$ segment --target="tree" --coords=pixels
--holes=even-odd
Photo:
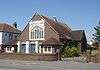
[[[95,32],[95,34],[93,34],[94,38],[93,37],[94,41],[92,45],[96,47],[94,48],[98,50],[99,49],[100,49],[99,45],[100,43],[100,21],[99,23],[95,28],[94,26]]]
[[[65,44],[64,45],[62,48],[61,55],[62,53],[62,57],[72,57],[79,56],[79,50],[77,44],[78,43],[74,41],[70,41]]]
[[[100,21],[99,24],[95,27],[94,28],[96,32],[95,33],[94,35],[93,33],[94,39],[95,41],[99,43],[100,43]]]

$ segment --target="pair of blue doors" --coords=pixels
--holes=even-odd
[[[35,53],[35,44],[30,44],[29,49],[29,53]],[[20,52],[23,53],[27,52],[26,51],[26,44],[22,44],[20,48]]]

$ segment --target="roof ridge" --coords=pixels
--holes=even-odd
[[[72,31],[67,24],[63,23],[64,22],[57,21],[57,22],[52,19],[52,18],[47,16],[41,15],[41,16],[45,17],[50,20],[54,22],[55,23],[59,24],[61,26],[66,27],[71,31]]]
[[[67,24],[59,21],[58,24],[60,24],[62,26],[66,27],[71,31],[72,31]]]
[[[83,32],[85,30],[71,30],[74,31],[82,31]]]
[[[51,19],[43,15],[40,15],[48,24],[53,30],[55,32],[58,34],[58,33],[49,23],[44,17],[48,18],[47,19],[51,20]]]
[[[19,31],[22,31],[18,29],[9,24],[4,23],[7,25]]]

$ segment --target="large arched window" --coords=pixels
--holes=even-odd
[[[31,34],[31,39],[43,39],[44,37],[43,30],[44,29],[38,26],[36,26],[32,29]]]

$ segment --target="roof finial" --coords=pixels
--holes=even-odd
[[[57,19],[54,15],[53,18],[56,23],[57,21]]]
[[[17,28],[17,23],[15,21],[13,24],[14,29],[15,28]]]

